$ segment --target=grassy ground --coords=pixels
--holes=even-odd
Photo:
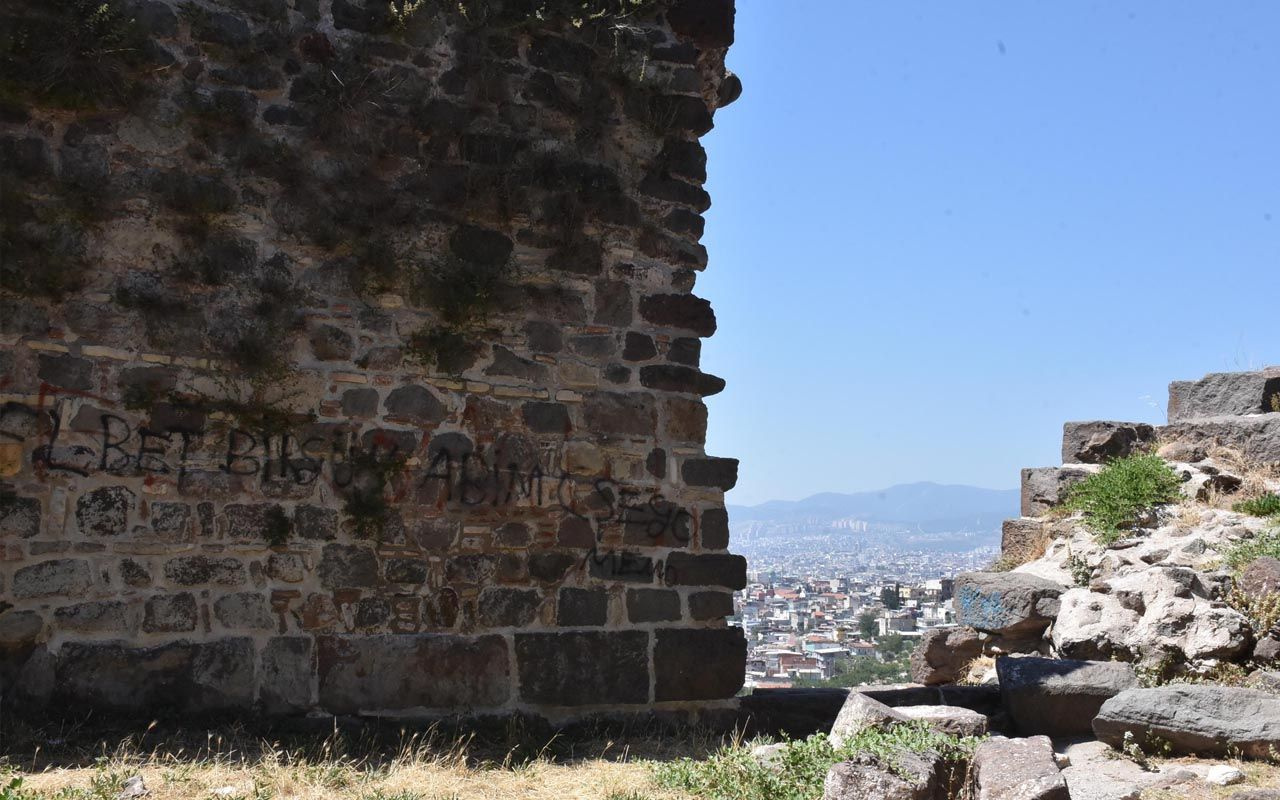
[[[1142,793],[1141,800],[1226,800],[1237,792],[1247,789],[1280,789],[1280,765],[1254,761],[1242,761],[1234,760],[1229,762],[1215,761],[1210,763],[1229,763],[1245,773],[1246,782],[1226,787],[1213,786],[1201,781],[1194,781],[1174,787],[1163,789],[1148,789]],[[1189,758],[1158,760],[1162,770],[1201,763]]]
[[[495,798],[542,800],[691,800],[691,795],[661,788],[655,781],[653,765],[692,753],[711,752],[720,742],[693,734],[681,740],[644,733],[627,737],[627,744],[604,737],[570,744],[558,740],[542,741],[519,733],[483,739],[440,732],[312,735],[281,739],[263,738],[238,727],[206,732],[167,730],[154,726],[142,733],[114,739],[100,732],[49,729],[11,734],[0,745],[0,800],[114,800],[129,777],[142,775],[151,800],[210,798],[249,800],[484,800]]]

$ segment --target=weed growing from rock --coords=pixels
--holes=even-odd
[[[704,760],[685,758],[656,766],[656,780],[662,786],[686,791],[709,800],[811,800],[822,795],[826,773],[835,764],[865,754],[873,755],[895,773],[901,773],[900,758],[904,752],[937,753],[953,773],[963,771],[982,738],[959,738],[942,734],[921,723],[894,726],[887,730],[867,730],[849,739],[836,748],[825,734],[816,734],[803,740],[787,741],[766,767],[752,752],[754,743],[737,742],[723,748]]]
[[[1264,495],[1235,503],[1231,508],[1236,512],[1259,517],[1275,517],[1280,516],[1280,495],[1269,493]]]
[[[1086,523],[1101,544],[1110,545],[1137,526],[1142,516],[1159,505],[1174,502],[1179,496],[1180,479],[1160,457],[1149,454],[1141,454],[1115,460],[1071,489],[1066,504],[1071,510],[1083,512]]]
[[[1223,553],[1223,563],[1237,575],[1258,558],[1265,557],[1280,558],[1280,528],[1274,528],[1270,530],[1260,532],[1252,538],[1241,541],[1232,546]]]

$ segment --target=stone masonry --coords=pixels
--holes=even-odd
[[[717,328],[709,303],[691,292],[708,256],[702,245],[706,155],[697,140],[741,87],[723,63],[733,36],[733,0],[646,0],[426,3],[349,0],[112,0],[105,5],[16,0],[0,11],[0,206],[0,685],[7,710],[435,716],[529,713],[557,721],[606,711],[704,718],[731,707],[744,676],[745,638],[724,619],[745,579],[745,560],[730,553],[723,495],[736,481],[737,461],[705,454],[706,397],[724,384],[699,368],[700,342]]]

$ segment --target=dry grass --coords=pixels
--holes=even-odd
[[[650,731],[625,740],[604,738],[566,742],[556,736],[546,741],[520,736],[485,739],[433,730],[376,735],[335,733],[286,740],[261,738],[234,728],[205,733],[202,742],[190,731],[162,731],[154,726],[109,746],[102,737],[72,735],[66,738],[53,731],[6,742],[0,761],[0,797],[9,798],[3,788],[16,777],[22,778],[20,800],[114,800],[126,778],[140,774],[149,790],[148,800],[223,798],[248,800],[476,800],[496,798],[542,800],[690,800],[688,795],[659,788],[653,781],[652,763],[681,756],[706,754],[720,742],[709,737],[661,737]]]
[[[1213,786],[1201,780],[1194,780],[1174,787],[1158,789],[1149,789],[1142,792],[1140,800],[1226,800],[1237,792],[1247,789],[1280,789],[1280,766],[1263,762],[1234,760],[1227,762],[1212,762],[1216,763],[1228,763],[1244,772],[1246,776],[1246,782],[1227,787]],[[1176,769],[1180,766],[1190,766],[1204,763],[1188,758],[1158,760],[1163,769]]]

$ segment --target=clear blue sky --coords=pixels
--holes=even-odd
[[[709,453],[741,458],[740,482],[728,501],[745,504],[923,480],[1012,488],[1022,466],[1058,464],[1061,424],[1068,419],[1164,420],[1168,381],[1280,362],[1280,4],[1271,2],[921,3],[913,2],[738,0],[737,37],[728,61],[746,84],[742,99],[717,114],[715,130],[706,138],[712,199],[705,240],[712,259],[695,292],[712,300],[721,328],[704,346],[703,368],[728,379],[727,391],[710,399]]]

